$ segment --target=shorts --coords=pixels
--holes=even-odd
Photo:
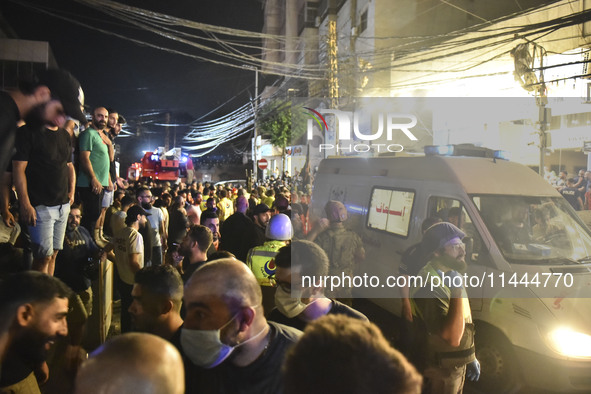
[[[34,258],[40,258],[52,256],[54,250],[62,250],[70,207],[69,203],[64,204],[50,207],[43,205],[36,206],[35,209],[37,218],[36,222],[36,226],[28,226],[31,242],[31,246]]]
[[[79,187],[77,190],[79,198],[79,201],[82,205],[83,210],[84,214],[81,220],[81,225],[87,229],[92,235],[93,233],[96,222],[99,217],[102,203],[102,194],[97,194],[93,193],[91,188],[87,187]]]
[[[107,208],[111,206],[113,202],[114,195],[114,191],[110,191],[104,190],[103,195],[101,208]]]

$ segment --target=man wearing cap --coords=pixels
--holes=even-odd
[[[15,146],[16,152],[13,158],[13,168],[14,184],[20,201],[21,220],[28,227],[33,255],[33,269],[53,275],[57,253],[62,249],[70,205],[74,200],[75,170],[72,161],[70,135],[61,126],[65,120],[64,116],[57,120],[52,118],[47,105],[38,109],[42,113],[38,118],[26,117],[27,122],[17,133]]]
[[[425,231],[422,242],[422,249],[431,255],[430,260],[419,273],[426,283],[440,283],[432,292],[429,286],[419,287],[412,291],[412,300],[414,307],[414,318],[422,324],[423,329],[421,334],[425,364],[424,374],[426,393],[462,393],[465,378],[475,381],[480,377],[480,366],[475,357],[474,338],[474,327],[472,320],[469,301],[462,285],[462,278],[458,272],[463,272],[467,267],[465,260],[465,247],[461,240],[465,235],[460,229],[450,223],[443,222],[435,224]],[[432,277],[436,277],[442,281],[433,282]]]
[[[0,168],[6,169],[11,157],[18,121],[27,118],[40,118],[43,113],[59,127],[63,127],[66,120],[64,114],[74,118],[81,122],[87,121],[81,107],[84,105],[84,94],[79,82],[67,71],[58,69],[52,69],[41,72],[37,79],[19,81],[19,89],[6,92],[0,90]]]
[[[325,211],[330,224],[328,228],[318,235],[314,241],[325,251],[329,259],[329,275],[334,276],[343,277],[343,276],[352,278],[355,265],[365,260],[365,250],[361,238],[354,232],[344,227],[344,223],[348,217],[345,205],[341,201],[331,200],[325,206]],[[340,301],[350,306],[352,305],[352,293],[350,287],[344,287],[337,290],[337,294]]]
[[[126,332],[130,330],[131,326],[131,318],[128,310],[133,300],[131,293],[133,288],[135,273],[144,267],[144,247],[142,235],[138,231],[140,227],[146,224],[149,213],[145,212],[143,208],[137,205],[133,205],[128,209],[125,221],[126,227],[118,231],[115,235],[114,241],[115,245],[115,261],[118,273],[120,277],[119,288],[121,299],[121,331]]]
[[[78,174],[77,187],[80,199],[85,209],[85,215],[82,224],[93,235],[96,223],[100,215],[102,202],[103,190],[112,191],[113,187],[109,174],[110,162],[113,156],[112,144],[110,140],[103,131],[107,128],[108,111],[103,107],[98,107],[94,109],[92,116],[92,126],[80,134],[79,139],[79,151],[80,168]]]

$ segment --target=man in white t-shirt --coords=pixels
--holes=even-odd
[[[151,231],[152,257],[151,261],[154,266],[162,265],[163,257],[163,251],[166,247],[166,242],[167,236],[166,229],[164,225],[164,215],[160,209],[152,206],[153,196],[149,188],[143,187],[138,190],[137,195],[138,202],[141,206],[150,216],[148,220],[150,223]]]
[[[127,215],[125,221],[126,227],[118,231],[115,235],[114,241],[115,245],[115,261],[120,280],[118,284],[121,300],[121,333],[130,331],[131,325],[131,318],[128,310],[133,300],[131,295],[133,287],[135,273],[144,267],[144,245],[142,236],[138,231],[140,226],[143,226],[147,220],[146,216],[151,215],[137,205],[133,205],[127,211]]]

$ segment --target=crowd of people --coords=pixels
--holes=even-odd
[[[96,106],[87,125],[79,99],[80,85],[70,74],[59,70],[19,91],[0,94],[0,100],[8,105],[0,111],[0,130],[5,168],[0,203],[2,217],[0,267],[0,393],[122,393],[270,393],[331,392],[420,393],[424,384],[430,393],[461,392],[465,376],[476,381],[481,370],[474,354],[473,329],[468,301],[462,288],[440,288],[436,298],[414,301],[414,309],[409,306],[410,320],[422,320],[425,338],[438,338],[438,346],[427,348],[421,364],[412,364],[384,338],[379,328],[353,306],[350,288],[333,294],[319,284],[303,284],[303,276],[351,275],[365,259],[365,248],[361,237],[347,227],[348,213],[342,201],[326,201],[323,219],[309,220],[309,189],[298,190],[286,175],[248,189],[242,185],[199,183],[157,183],[150,180],[128,183],[117,176],[115,169],[115,140],[125,120],[116,110]],[[462,231],[450,223],[427,226],[419,255],[413,257],[419,275],[452,275],[465,268]],[[114,298],[120,300],[121,332],[98,348],[88,348],[85,340],[95,312],[92,288],[107,260],[114,262]],[[50,384],[57,365],[61,365],[59,389]],[[446,366],[433,364],[439,355],[449,356]],[[417,296],[414,288],[406,298]],[[16,131],[17,121],[25,124]]]
[[[576,176],[569,176],[568,172],[564,170],[559,172],[558,176],[552,171],[548,171],[546,168],[544,178],[557,189],[575,210],[591,210],[591,170],[580,169]]]
[[[391,381],[396,380],[396,392],[419,393],[422,379],[411,364],[382,338],[378,328],[350,305],[325,296],[322,288],[302,288],[300,275],[307,273],[328,274],[330,256],[338,252],[335,247],[325,249],[310,240],[332,229],[341,246],[349,240],[363,251],[360,239],[342,226],[344,205],[334,202],[327,210],[329,218],[312,228],[307,219],[309,194],[290,189],[289,179],[262,184],[249,191],[239,185],[217,186],[195,182],[190,185],[146,182],[128,183],[115,175],[115,140],[126,120],[115,110],[101,106],[92,109],[90,123],[82,112],[81,85],[68,73],[57,69],[13,92],[3,92],[2,127],[4,173],[1,198],[3,252],[0,257],[0,393],[76,392],[81,393],[151,392],[156,393],[230,392],[275,393],[287,390],[283,377],[289,375],[289,368],[282,369],[288,353],[295,372],[306,358],[317,333],[334,326],[333,341],[361,342],[348,350],[350,360],[364,353],[392,379],[380,382],[377,375],[350,375],[351,385],[362,391],[369,385],[379,391],[392,392]],[[107,259],[115,263],[115,297],[120,300],[121,333],[95,349],[87,349],[85,338],[94,312],[92,286]],[[318,351],[328,364],[344,361],[341,353]],[[298,352],[302,329],[319,323]],[[322,386],[314,374],[309,374],[306,392]],[[342,384],[336,367],[328,380]],[[345,336],[340,336],[341,327],[349,327]],[[354,264],[353,258],[345,258],[343,264]]]
[[[287,385],[282,376],[289,376],[289,364],[296,372],[305,363],[315,341],[324,341],[323,336],[332,336],[334,350],[317,352],[330,364],[343,361],[339,343],[351,342],[347,358],[363,356],[379,362],[380,373],[387,373],[388,379],[376,380],[362,374],[350,377],[361,393],[367,387],[375,387],[377,392],[419,393],[422,379],[414,367],[382,337],[379,329],[362,314],[347,304],[350,299],[338,300],[325,296],[323,288],[301,288],[301,275],[327,275],[330,270],[330,255],[342,251],[344,242],[363,251],[360,239],[343,227],[347,211],[341,203],[332,200],[326,206],[327,218],[311,231],[306,223],[307,196],[289,189],[289,185],[278,182],[248,191],[240,185],[216,186],[195,182],[190,185],[146,182],[119,187],[113,194],[113,204],[106,209],[102,229],[92,222],[86,227],[84,204],[74,202],[70,207],[60,249],[54,243],[55,263],[51,272],[43,272],[41,265],[34,270],[23,270],[22,251],[14,245],[11,257],[3,259],[6,271],[21,271],[7,276],[0,299],[16,317],[6,328],[8,342],[3,356],[0,392],[30,392],[24,387],[42,385],[51,369],[45,361],[52,344],[64,340],[67,345],[56,350],[78,374],[70,376],[74,392],[119,392],[143,388],[138,392],[187,393],[208,392],[325,392],[327,372],[321,377],[311,373],[308,382]],[[117,291],[121,301],[121,333],[98,349],[84,362],[83,342],[85,323],[92,312],[91,281],[96,278],[97,263],[108,258],[115,262]],[[333,249],[320,247],[325,236],[340,239]],[[343,384],[336,367],[330,373],[335,388]],[[32,326],[27,326],[24,314],[23,306],[32,307]],[[354,252],[351,259],[343,258],[343,264],[364,258]],[[299,346],[302,333],[309,325],[312,331]],[[29,290],[37,286],[42,295]]]

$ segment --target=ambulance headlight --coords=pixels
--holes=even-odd
[[[591,336],[580,332],[577,332],[567,328],[559,328],[549,332],[548,339],[549,343],[552,349],[564,356],[574,358],[584,358],[591,359]]]

